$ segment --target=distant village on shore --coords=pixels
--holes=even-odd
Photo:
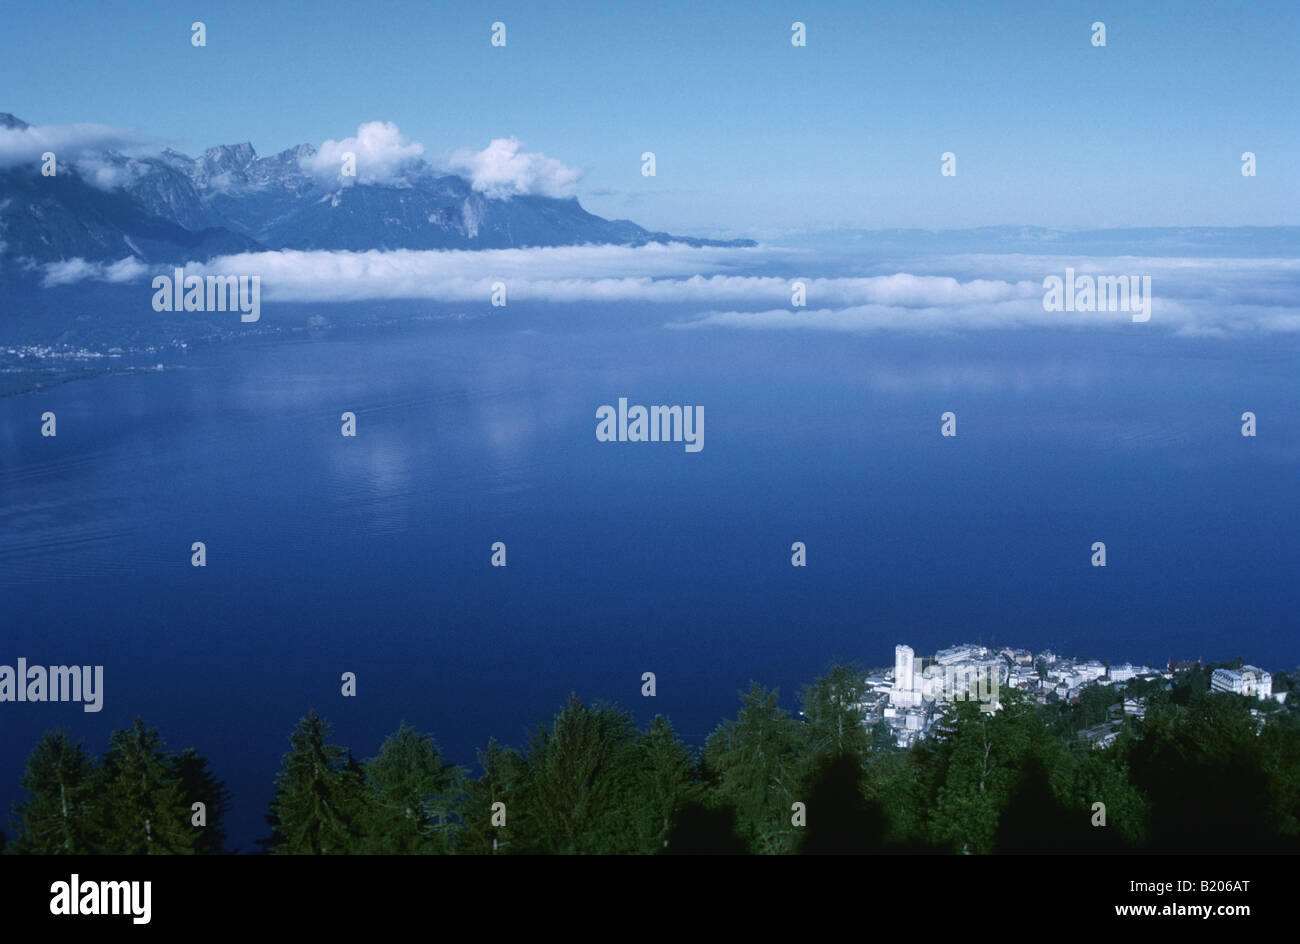
[[[865,723],[873,727],[884,721],[899,748],[908,748],[931,733],[947,705],[960,700],[979,700],[982,711],[993,712],[999,709],[999,692],[1009,688],[1023,691],[1041,707],[1055,701],[1077,704],[1084,690],[1093,686],[1119,686],[1110,719],[1081,732],[1080,737],[1095,748],[1107,748],[1118,736],[1126,717],[1144,718],[1147,697],[1129,695],[1127,682],[1165,682],[1168,689],[1177,673],[1201,667],[1201,661],[1171,662],[1162,670],[1128,663],[1109,665],[1100,661],[1063,658],[1047,650],[1036,654],[1026,649],[1006,647],[997,649],[970,643],[939,650],[930,658],[918,657],[909,645],[896,645],[894,667],[871,672],[866,679],[866,693],[859,705]],[[1288,691],[1273,692],[1273,676],[1255,665],[1243,665],[1238,668],[1215,668],[1210,675],[1210,690],[1285,703]],[[1252,712],[1263,722],[1263,714],[1256,709]]]

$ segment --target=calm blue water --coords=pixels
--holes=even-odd
[[[510,317],[352,330],[296,340],[235,342],[164,356],[165,372],[92,378],[0,401],[0,662],[104,664],[105,710],[93,715],[72,704],[0,704],[0,808],[15,801],[22,762],[43,729],[65,724],[94,751],[139,713],[175,747],[198,747],[235,791],[231,842],[247,850],[258,836],[293,723],[312,707],[334,722],[337,739],[365,758],[402,719],[432,732],[451,759],[468,765],[490,735],[517,745],[572,692],[617,701],[642,720],[662,711],[698,746],[751,678],[780,686],[787,707],[832,656],[888,665],[898,641],[923,650],[974,638],[1116,660],[1243,657],[1276,670],[1300,663],[1299,353],[1294,339],[1245,342],[1118,331],[982,333],[945,338],[662,329],[662,311],[632,318],[592,309],[543,314],[512,306]],[[705,449],[692,455],[679,444],[599,444],[595,408],[623,396],[640,403],[705,405]],[[958,413],[958,438],[939,437],[942,411]],[[1107,542],[1108,567],[1088,566],[1092,541]],[[39,436],[42,411],[58,413],[57,439]],[[208,567],[190,567],[190,542],[207,542]],[[1240,437],[1240,413],[1259,415],[1258,438]],[[488,566],[492,541],[508,544],[507,568]],[[641,672],[657,672],[658,698],[640,697]],[[809,567],[790,567],[790,544],[807,542]],[[342,411],[358,414],[358,438],[339,435]],[[342,672],[358,674],[358,698],[340,696]]]

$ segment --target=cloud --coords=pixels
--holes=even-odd
[[[52,151],[59,162],[72,162],[84,156],[110,149],[138,146],[143,140],[130,132],[98,124],[84,124],[32,126],[25,128],[0,128],[0,169],[30,163],[34,170],[38,168],[43,153]]]
[[[562,198],[574,196],[581,172],[541,153],[521,151],[521,142],[512,137],[493,139],[485,149],[478,151],[461,149],[449,156],[444,163],[445,169],[467,176],[475,189],[490,197],[507,198],[518,195],[535,195]]]
[[[74,167],[86,182],[102,190],[113,190],[130,181],[137,168],[134,161],[106,153],[119,149],[137,148],[148,144],[144,139],[130,132],[98,124],[77,124],[62,126],[53,125],[0,129],[0,169],[28,165],[33,174],[39,172],[44,154],[48,152],[55,154],[57,168]]]
[[[420,163],[424,150],[423,146],[406,138],[394,123],[373,121],[359,125],[356,136],[337,141],[330,139],[321,144],[316,153],[305,156],[300,160],[300,166],[326,186],[361,184],[387,184],[401,181],[405,171]],[[350,153],[355,155],[356,177],[342,175],[344,155]]]
[[[74,165],[88,183],[102,190],[111,190],[119,188],[133,178],[133,166],[130,162],[114,163],[88,154],[76,160]]]
[[[481,300],[489,297],[492,281],[507,282],[511,299],[558,302],[655,300],[669,302],[707,299],[710,305],[729,300],[746,301],[763,292],[770,303],[784,280],[754,280],[722,274],[725,269],[742,261],[756,262],[765,257],[762,249],[744,250],[754,255],[738,256],[738,249],[655,244],[639,247],[600,245],[499,250],[293,251],[254,253],[225,257],[187,268],[196,273],[260,274],[266,299],[310,301],[386,299]]]
[[[422,299],[445,303],[487,303],[494,281],[506,282],[511,302],[606,304],[617,318],[617,306],[632,303],[671,306],[670,329],[945,333],[987,329],[1121,327],[1207,336],[1300,331],[1300,259],[1186,259],[1123,257],[970,256],[949,258],[942,265],[957,274],[901,272],[869,276],[810,278],[799,273],[811,261],[773,247],[734,248],[652,244],[639,247],[587,246],[471,251],[289,251],[240,254],[186,267],[193,274],[260,275],[263,297],[269,301],[313,302]],[[1044,312],[1042,279],[1063,273],[1068,265],[1079,274],[1150,275],[1153,300],[1150,323],[1133,325],[1131,312]],[[46,284],[66,284],[86,277],[121,282],[145,271],[138,263],[101,266],[76,260],[46,267]],[[792,282],[806,285],[807,307],[791,308]],[[942,264],[929,258],[908,264],[934,270]]]
[[[1131,326],[1131,311],[1044,311],[1042,280],[1048,276],[1063,277],[1066,267],[1075,268],[1076,276],[1135,275],[1151,277],[1150,328],[1188,336],[1227,336],[1232,334],[1300,331],[1300,259],[1179,259],[1135,257],[1079,258],[1035,256],[978,256],[948,260],[966,276],[1001,268],[1004,280],[974,279],[965,282],[946,276],[901,274],[881,279],[811,280],[807,287],[810,308],[769,307],[756,310],[737,307],[706,312],[694,319],[672,323],[671,328],[729,328],[759,330],[804,330],[864,333],[879,331],[944,332],[987,329]],[[943,263],[928,259],[920,265],[935,267]]]
[[[73,284],[81,281],[90,280],[117,283],[134,281],[143,277],[150,273],[151,269],[134,257],[126,257],[115,262],[107,263],[91,262],[79,257],[45,265],[42,285],[46,287]]]

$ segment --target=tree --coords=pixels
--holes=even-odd
[[[102,838],[99,851],[110,854],[164,854],[195,853],[200,841],[200,831],[191,825],[191,812],[177,768],[156,729],[148,728],[138,716],[130,728],[113,732],[104,760],[96,775],[96,809],[102,823]]]
[[[870,749],[874,752],[891,752],[897,748],[895,736],[888,722],[882,718],[871,728]]]
[[[1131,781],[1128,759],[1135,736],[1130,723],[1124,726],[1116,743],[1105,750],[1090,750],[1077,766],[1071,789],[1074,808],[1090,812],[1094,803],[1104,803],[1106,817],[1105,832],[1115,834],[1123,844],[1134,849],[1142,848],[1148,839],[1149,809],[1145,796]]]
[[[1270,805],[1276,834],[1289,842],[1293,851],[1300,847],[1300,729],[1293,724],[1279,724],[1270,719],[1259,737],[1259,746],[1269,785]]]
[[[551,853],[626,853],[637,849],[636,826],[627,812],[635,806],[637,770],[635,731],[629,716],[613,705],[584,706],[575,694],[548,730],[539,729],[531,739],[527,756],[527,818],[530,848]]]
[[[832,661],[828,666],[825,673],[800,693],[809,744],[816,758],[834,759],[845,754],[861,760],[871,747],[872,735],[865,723],[865,709],[862,704],[867,692],[867,669],[859,663],[844,664]]]
[[[940,764],[936,758],[941,746],[932,740],[923,740],[910,749],[873,752],[864,769],[863,792],[869,802],[885,813],[883,846],[890,851],[917,853],[938,851],[929,839],[929,813],[933,808],[941,782]]]
[[[738,830],[753,851],[765,853],[790,852],[794,837],[791,821],[791,808],[799,783],[802,744],[797,722],[777,704],[778,693],[752,682],[749,690],[741,694],[742,707],[736,718],[723,721],[707,740],[702,757],[702,767],[717,799],[735,808]]]
[[[300,854],[337,854],[357,851],[360,844],[360,823],[366,812],[367,789],[359,767],[353,764],[346,748],[328,743],[331,726],[313,710],[299,722],[290,739],[291,750],[284,755],[268,822],[272,827],[271,848],[277,853]]]
[[[939,786],[932,810],[930,831],[932,839],[962,853],[986,853],[995,851],[998,820],[1031,762],[1049,752],[1047,731],[1022,692],[1011,688],[1003,693],[998,712],[983,712],[979,703],[971,700],[957,701],[946,710],[937,732],[941,740],[932,756],[939,763]],[[1034,765],[1035,770],[1052,771],[1053,764],[1045,761]]]
[[[864,795],[862,764],[850,752],[828,755],[816,767],[806,792],[808,816],[807,825],[802,829],[798,849],[803,854],[861,854],[879,852],[883,846],[886,827],[886,818],[879,806]]]
[[[690,750],[680,741],[668,720],[661,715],[655,715],[646,732],[636,740],[637,791],[641,816],[641,849],[646,852],[657,852],[667,847],[679,814],[684,808],[696,801],[700,792],[694,778],[695,765]]]
[[[60,729],[44,734],[27,759],[20,785],[28,796],[16,805],[14,827],[16,834],[8,849],[9,853],[77,855],[95,851],[97,826],[93,807],[95,763],[82,748],[81,742],[71,743],[67,731]]]
[[[174,775],[181,784],[182,801],[188,811],[189,821],[193,823],[193,803],[200,802],[204,804],[205,826],[197,827],[196,852],[208,854],[219,854],[223,851],[226,834],[224,827],[224,818],[230,807],[231,795],[224,782],[217,778],[210,768],[207,759],[190,747],[172,759]]]
[[[478,751],[477,760],[483,772],[481,776],[466,783],[463,825],[456,838],[456,852],[464,854],[492,854],[512,852],[516,833],[515,822],[524,812],[522,803],[526,768],[524,760],[513,748],[503,747],[494,739],[490,739],[486,749]]]
[[[1148,705],[1142,738],[1133,742],[1128,754],[1132,783],[1147,796],[1150,806],[1150,841],[1154,852],[1235,853],[1277,851],[1286,842],[1287,814],[1288,787],[1274,757],[1266,756],[1265,747],[1285,749],[1260,734],[1246,704],[1240,700],[1194,689],[1185,693],[1185,707],[1174,703]]]
[[[367,851],[397,854],[450,852],[455,800],[453,793],[459,780],[459,770],[443,760],[432,737],[418,732],[404,723],[382,745],[379,755],[365,763],[365,775],[374,795],[366,825]]]

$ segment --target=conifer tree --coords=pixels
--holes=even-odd
[[[930,809],[931,839],[961,853],[986,853],[995,851],[998,820],[1032,760],[1038,768],[1051,769],[1047,762],[1049,734],[1040,716],[1018,689],[1008,689],[1001,694],[1000,709],[992,713],[982,711],[978,702],[971,700],[956,701],[948,708],[935,733],[941,741],[926,755],[938,760],[940,773],[937,794]]]
[[[628,853],[637,850],[636,825],[629,811],[635,807],[637,762],[635,747],[635,730],[628,715],[612,705],[585,706],[572,694],[564,710],[557,716],[549,730],[539,730],[531,740],[527,757],[527,819],[529,847],[541,852],[592,854]]]
[[[290,738],[291,750],[284,755],[277,781],[277,790],[268,819],[273,831],[270,846],[273,852],[291,854],[343,854],[361,850],[361,822],[366,814],[367,787],[360,771],[344,747],[328,743],[330,725],[313,710],[299,722]]]
[[[455,824],[455,792],[459,779],[459,769],[444,762],[432,738],[403,723],[397,732],[386,739],[378,756],[365,763],[365,775],[374,795],[366,825],[367,851],[396,854],[446,852],[451,850],[451,831]]]
[[[224,782],[216,777],[212,771],[206,758],[199,754],[192,748],[188,748],[173,759],[174,772],[181,785],[182,799],[188,813],[190,824],[198,832],[194,851],[205,854],[219,854],[223,852],[226,835],[224,827],[224,818],[230,807],[231,795]],[[206,826],[193,826],[194,814],[193,805],[197,802],[203,803]]]
[[[641,820],[641,850],[650,853],[659,852],[667,846],[679,812],[697,800],[700,790],[695,781],[695,764],[690,750],[680,741],[668,720],[661,715],[656,715],[636,742],[637,790]]]
[[[872,733],[865,725],[865,709],[860,705],[867,692],[867,669],[862,664],[831,662],[823,675],[801,691],[800,696],[813,765],[847,755],[859,760],[865,757],[872,744]]]
[[[522,804],[526,763],[513,748],[501,746],[494,738],[489,740],[487,748],[477,752],[477,760],[483,772],[481,776],[465,784],[463,824],[457,836],[456,852],[463,854],[507,854],[515,851],[514,841],[517,834],[517,820],[525,814]],[[494,825],[494,821],[504,821],[503,825]]]
[[[99,851],[110,854],[174,854],[195,852],[200,840],[200,831],[190,825],[191,811],[173,761],[156,729],[148,728],[138,716],[130,728],[113,732],[103,763],[98,771],[96,805],[103,832]]]
[[[708,738],[702,756],[702,768],[714,786],[716,798],[733,806],[736,812],[738,828],[753,852],[772,854],[791,851],[794,835],[790,811],[799,785],[802,740],[795,720],[777,704],[778,692],[752,682],[749,690],[741,694],[742,707],[736,718],[725,720]]]
[[[9,853],[47,855],[64,854],[77,855],[94,851],[98,829],[93,803],[95,766],[79,742],[71,743],[66,730],[61,729],[44,734],[27,759],[21,785],[28,796],[15,806],[15,836],[8,849]]]

